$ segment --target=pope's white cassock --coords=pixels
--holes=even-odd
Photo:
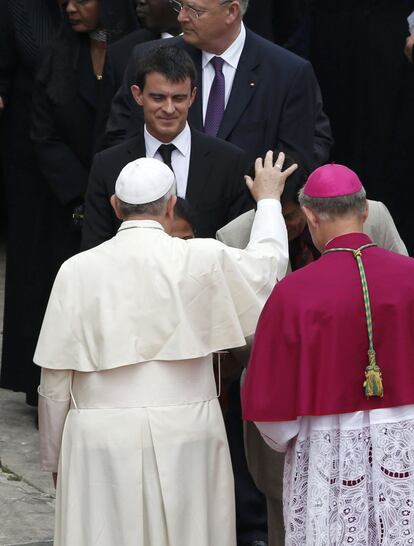
[[[212,364],[212,352],[244,345],[246,337],[254,332],[260,312],[277,279],[284,277],[288,260],[287,236],[279,201],[262,199],[258,205],[249,245],[245,250],[230,248],[214,240],[202,239],[185,241],[168,236],[159,223],[148,220],[124,222],[114,238],[65,262],[57,276],[47,309],[34,359],[42,368],[39,407],[42,467],[56,472],[59,464],[56,509],[55,546],[236,546],[234,486],[226,435],[217,396]]]

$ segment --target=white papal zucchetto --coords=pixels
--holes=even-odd
[[[175,181],[175,177],[173,171],[161,161],[151,158],[139,158],[127,164],[121,171],[117,179],[115,186],[115,195],[122,201],[129,204],[146,204],[157,200],[166,195],[173,185]]]

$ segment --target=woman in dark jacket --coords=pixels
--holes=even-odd
[[[45,54],[38,75],[33,98],[32,138],[39,165],[45,182],[44,210],[39,212],[39,242],[46,246],[53,276],[63,261],[79,251],[80,231],[73,216],[77,214],[85,193],[94,147],[94,134],[100,87],[107,45],[137,26],[136,14],[131,10],[129,0],[71,0],[62,4],[65,11],[63,23],[59,38]]]

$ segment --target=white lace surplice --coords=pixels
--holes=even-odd
[[[286,530],[286,546],[339,546],[351,544],[361,546],[403,546],[414,544],[414,405],[399,408],[321,417],[303,417],[292,423],[257,423],[269,443],[275,442],[272,447],[282,448],[287,440],[287,428],[291,426],[292,436],[298,435],[290,444],[285,459],[284,486],[284,515]]]

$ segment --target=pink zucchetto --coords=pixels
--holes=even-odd
[[[356,193],[363,189],[362,183],[356,173],[347,167],[339,164],[327,164],[316,169],[309,177],[304,187],[304,194],[313,198],[330,198],[348,195]]]

